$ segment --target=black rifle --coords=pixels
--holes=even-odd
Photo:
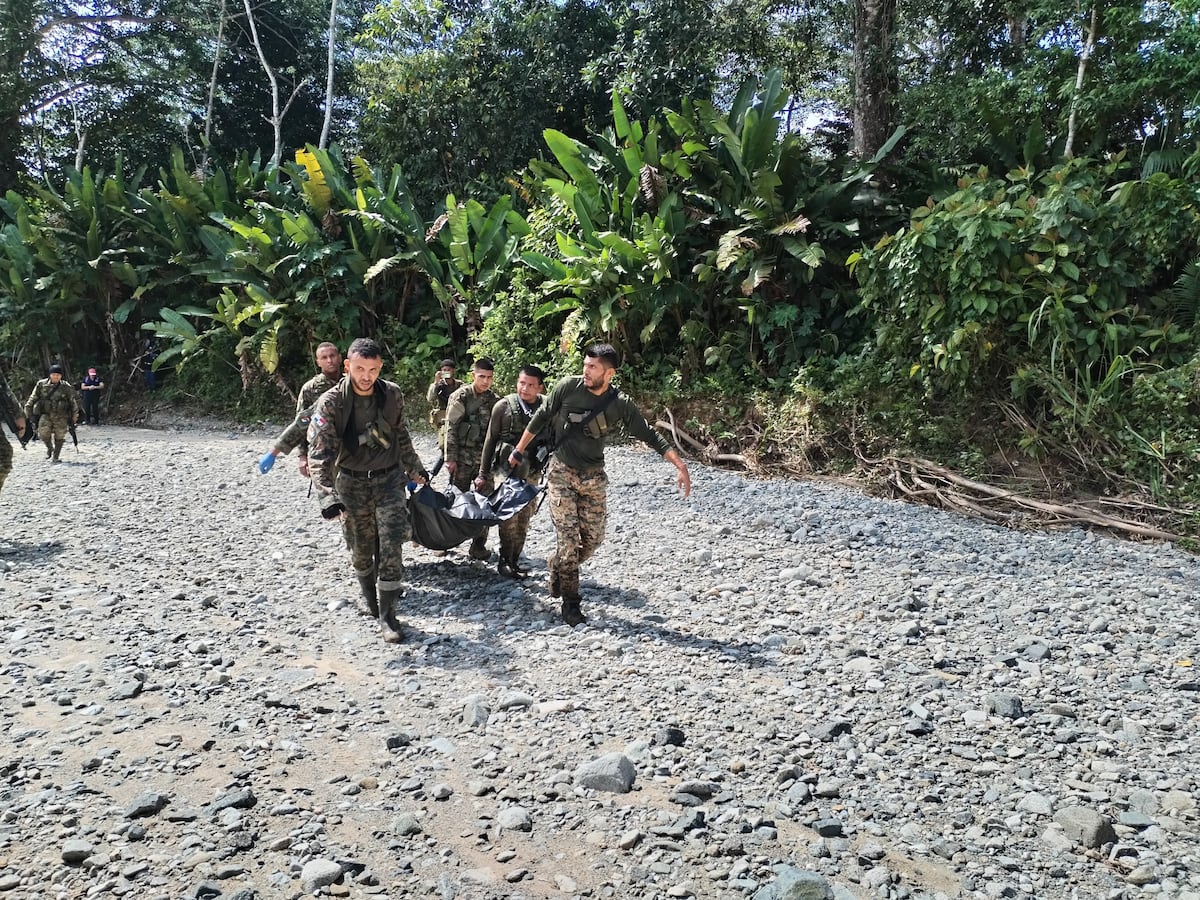
[[[78,449],[78,440],[75,421],[69,420],[68,427],[68,431],[71,437],[74,446],[77,453]]]

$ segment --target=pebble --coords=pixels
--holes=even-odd
[[[497,899],[517,896],[801,898],[1200,897],[1200,737],[1197,733],[1194,621],[1200,562],[1181,549],[1081,531],[1021,532],[824,483],[755,480],[695,465],[690,501],[671,491],[671,468],[642,447],[611,448],[607,539],[582,573],[587,627],[563,628],[544,576],[554,538],[545,509],[534,518],[525,556],[533,575],[517,584],[457,549],[444,558],[406,546],[409,586],[399,606],[410,640],[385,646],[361,605],[338,529],[322,521],[290,458],[261,478],[252,468],[276,431],[181,422],[177,429],[81,428],[79,455],[53,468],[20,451],[0,499],[0,593],[6,614],[1,659],[0,895],[45,900],[60,896],[182,897],[421,896]],[[429,435],[415,435],[423,460],[437,457]]]

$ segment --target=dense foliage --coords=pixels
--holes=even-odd
[[[160,363],[244,396],[293,388],[306,376],[314,342],[371,333],[385,342],[399,378],[416,388],[441,356],[496,355],[503,380],[528,358],[569,372],[584,341],[610,339],[626,353],[625,384],[658,398],[720,412],[688,423],[706,441],[764,460],[891,448],[982,467],[991,451],[1060,463],[1109,491],[1145,484],[1179,499],[1200,492],[1195,397],[1200,266],[1200,62],[1200,16],[1192,3],[1081,6],[1048,0],[1019,4],[800,4],[784,0],[534,0],[311,3],[127,0],[76,10],[56,0],[34,0],[0,17],[0,339],[12,363],[31,372],[58,358],[74,372],[95,361],[133,377],[145,336],[158,338]]]

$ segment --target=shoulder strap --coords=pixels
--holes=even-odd
[[[577,422],[568,422],[558,439],[552,441],[551,450],[555,449],[560,444],[575,433],[580,432],[590,423],[606,410],[617,397],[619,393],[616,389],[610,386],[600,403],[581,419]]]

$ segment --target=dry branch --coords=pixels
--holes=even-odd
[[[719,453],[714,445],[705,445],[678,426],[669,408],[665,410],[668,421],[659,420],[654,423],[654,427],[670,433],[678,450],[684,452],[683,444],[687,443],[704,463],[731,463],[750,469],[749,461],[743,455]]]
[[[1053,503],[1027,496],[1011,489],[998,487],[968,478],[930,461],[916,458],[884,457],[873,461],[860,455],[859,459],[866,465],[887,470],[886,481],[898,494],[908,498],[996,521],[1010,522],[1017,512],[1031,512],[1047,523],[1063,525],[1085,523],[1139,537],[1170,541],[1180,541],[1180,535],[1147,524],[1116,518],[1084,506]],[[1009,507],[1014,511],[1008,514],[994,508],[997,504]],[[1156,509],[1144,503],[1141,508]],[[1135,508],[1137,504],[1129,503],[1128,508]]]

